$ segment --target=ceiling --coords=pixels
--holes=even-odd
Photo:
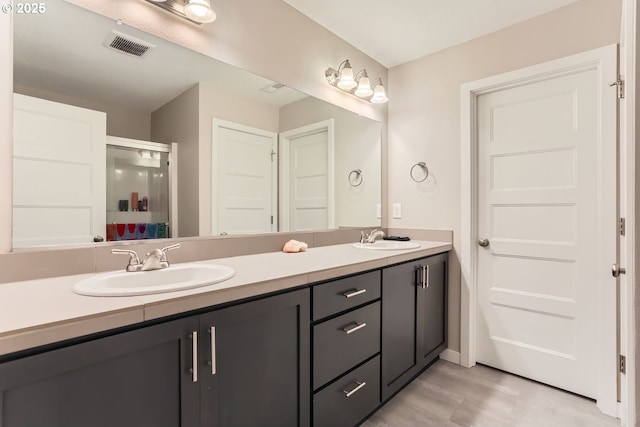
[[[131,109],[150,113],[198,83],[204,83],[222,92],[268,105],[282,106],[307,96],[285,86],[272,93],[267,93],[260,89],[271,87],[274,82],[226,64],[126,25],[119,25],[113,20],[61,0],[47,0],[47,13],[39,15],[37,19],[25,14],[14,16],[14,84],[70,96],[93,100],[112,105],[125,105]],[[115,31],[154,46],[144,58],[138,58],[108,49],[103,43]]]
[[[581,0],[311,0],[282,0],[388,68],[404,63],[501,29]]]

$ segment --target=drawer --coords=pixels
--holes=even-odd
[[[313,388],[316,389],[326,383],[342,374],[380,351],[380,303],[379,301],[313,326]]]
[[[379,298],[381,293],[381,271],[374,271],[367,273],[361,274],[319,285],[313,286],[313,320],[317,320]]]
[[[379,370],[380,356],[376,357],[352,372],[345,375],[321,391],[314,395],[313,404],[313,427],[353,427],[376,408],[380,402],[379,388],[380,384]]]

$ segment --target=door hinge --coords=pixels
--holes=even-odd
[[[619,372],[623,374],[626,373],[626,358],[624,355],[620,355],[619,358]]]
[[[618,227],[619,233],[621,236],[625,236],[626,230],[626,219],[624,218],[619,218],[618,221]]]
[[[275,216],[271,215],[271,225],[275,224],[274,223],[274,217]]]
[[[618,78],[615,82],[609,84],[610,87],[615,86],[617,87],[617,98],[619,99],[623,99],[624,97],[624,82],[622,79]]]
[[[274,156],[277,154],[275,150],[272,150],[270,154],[271,158],[271,162],[275,161],[274,160]]]

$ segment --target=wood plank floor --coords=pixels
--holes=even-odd
[[[468,369],[440,359],[364,423],[361,427],[476,427],[601,427],[620,426],[619,420],[599,413],[594,401],[481,365]]]

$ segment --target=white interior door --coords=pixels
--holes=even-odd
[[[333,128],[333,121],[329,120],[281,133],[281,151],[282,155],[281,168],[281,222],[283,231],[292,231],[325,229],[334,227],[334,215]]]
[[[277,198],[277,151],[277,134],[259,129],[220,120],[213,119],[212,163],[213,167],[212,176],[212,234],[236,234],[259,233],[277,231],[277,218],[276,214]]]
[[[14,94],[13,217],[13,247],[73,243],[90,243],[95,235],[106,236],[106,114],[104,113],[18,94]]]
[[[478,237],[477,262],[476,361],[592,398],[598,398],[605,383],[615,384],[616,287],[607,270],[616,257],[616,172],[615,91],[605,84],[615,80],[615,56],[610,49],[605,55],[611,75],[603,76],[603,67],[587,66],[570,71],[562,70],[477,97],[478,177]],[[608,377],[601,375],[603,369],[609,372]]]

